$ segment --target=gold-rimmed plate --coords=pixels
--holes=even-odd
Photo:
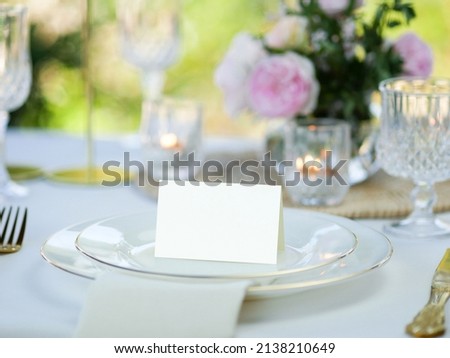
[[[285,249],[279,252],[276,265],[253,264],[195,260],[156,258],[154,253],[155,245],[156,216],[144,212],[110,218],[94,224],[84,229],[75,241],[75,245],[80,252],[101,264],[112,268],[157,276],[202,279],[244,279],[263,280],[258,283],[266,282],[265,278],[272,278],[296,273],[313,269],[330,264],[339,260],[351,253],[357,245],[357,239],[354,233],[349,230],[344,226],[316,215],[311,212],[305,212],[297,217],[288,217],[285,223]]]
[[[339,224],[345,225],[350,230],[360,239],[353,253],[338,261],[329,265],[287,276],[276,278],[265,284],[257,284],[249,287],[247,294],[247,299],[253,299],[268,298],[296,293],[315,288],[339,283],[362,276],[379,268],[388,262],[392,254],[392,246],[389,240],[379,232],[354,221],[331,215],[319,213],[315,213],[318,217],[322,217]],[[107,266],[99,266],[96,262],[81,254],[75,247],[74,242],[81,230],[91,225],[92,221],[75,225],[60,231],[49,238],[41,248],[41,254],[49,263],[67,272],[91,279],[95,279],[100,274],[107,270]],[[305,212],[298,209],[284,209],[285,218],[291,217],[296,218]]]

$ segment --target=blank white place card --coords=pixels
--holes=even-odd
[[[198,182],[182,182],[168,181],[167,184],[159,186],[155,250],[155,257],[203,260],[267,264],[277,264],[277,252],[284,249],[284,235],[281,186],[272,186],[264,185],[246,186],[238,184],[217,184]]]

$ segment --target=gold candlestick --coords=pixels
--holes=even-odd
[[[111,180],[111,176],[107,176],[100,167],[95,166],[94,136],[92,111],[94,95],[93,89],[90,78],[90,66],[89,55],[91,32],[91,22],[92,10],[90,0],[81,0],[82,10],[84,17],[81,34],[82,38],[82,72],[84,83],[84,88],[86,104],[86,152],[87,160],[86,167],[66,169],[53,172],[48,175],[53,180],[77,184],[100,184],[106,180]],[[117,168],[116,171],[119,172],[123,181],[131,179],[122,171]]]

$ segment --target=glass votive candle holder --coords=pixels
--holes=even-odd
[[[309,206],[328,206],[340,204],[349,190],[348,173],[348,163],[351,153],[350,125],[344,121],[323,118],[289,123],[285,135],[285,145],[284,160],[280,169],[287,192],[292,201],[298,204]]]
[[[178,180],[192,180],[199,169],[202,158],[202,106],[195,101],[169,98],[164,98],[156,100],[148,100],[143,102],[140,135],[141,143],[147,164],[147,175],[156,181],[169,179]]]

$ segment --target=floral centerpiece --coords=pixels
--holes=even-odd
[[[430,47],[412,32],[407,32],[395,40],[386,39],[386,29],[407,26],[416,15],[412,4],[399,0],[384,1],[379,5],[371,19],[363,15],[363,0],[298,0],[296,8],[288,8],[275,24],[267,33],[257,36],[242,32],[236,36],[215,73],[215,82],[223,92],[225,108],[230,116],[236,116],[245,110],[264,118],[284,118],[327,117],[340,118],[351,122],[356,129],[361,122],[371,118],[370,106],[372,93],[377,90],[379,82],[387,78],[400,75],[429,76],[432,70],[433,57]]]

